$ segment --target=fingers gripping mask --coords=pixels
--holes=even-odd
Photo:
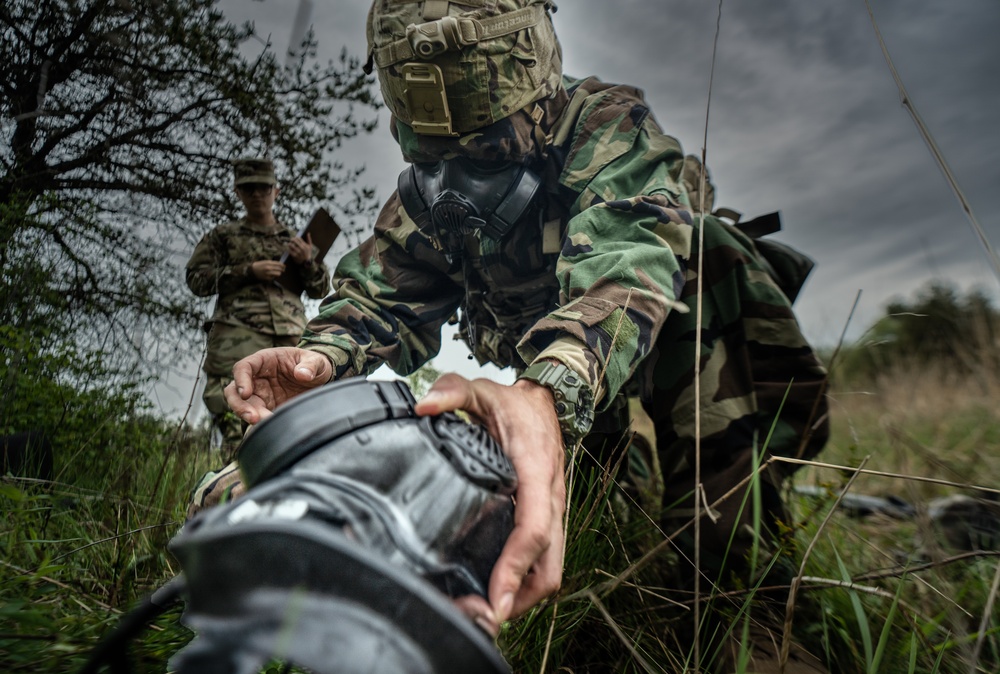
[[[321,674],[348,674],[378,671],[423,674],[450,672],[510,672],[492,641],[455,607],[450,599],[471,594],[485,596],[491,570],[513,525],[512,495],[517,479],[508,460],[481,426],[468,424],[452,414],[417,418],[412,395],[404,383],[351,379],[326,386],[290,401],[255,429],[240,449],[241,470],[250,489],[242,498],[199,514],[169,545],[183,567],[187,605],[183,620],[198,636],[170,661],[179,674],[256,673],[272,658]]]
[[[438,240],[446,252],[453,254],[460,251],[462,239],[469,234],[483,235],[499,241],[518,223],[536,214],[541,192],[541,178],[533,171],[522,163],[476,161],[460,157],[434,163],[413,163],[398,178],[398,190],[403,206],[420,230]]]

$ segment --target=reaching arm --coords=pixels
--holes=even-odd
[[[547,359],[558,361],[576,372],[589,387],[591,405],[606,409],[650,352],[671,309],[686,310],[677,300],[684,285],[694,229],[683,186],[678,182],[685,158],[677,141],[660,133],[654,122],[648,119],[627,133],[628,141],[615,144],[618,154],[609,162],[590,167],[590,157],[608,157],[585,145],[569,155],[567,172],[581,177],[580,192],[571,212],[556,272],[560,286],[560,307],[533,325],[517,347],[526,363]],[[579,437],[587,428],[563,428]],[[624,127],[621,123],[612,126],[621,132]],[[593,419],[592,407],[585,416]],[[586,135],[590,140],[602,134]]]
[[[441,327],[456,311],[463,294],[461,278],[442,254],[434,248],[429,238],[419,232],[400,204],[395,193],[384,206],[376,224],[374,236],[341,259],[334,276],[334,291],[322,305],[318,316],[310,322],[300,344],[304,348],[325,354],[335,364],[334,378],[368,374],[384,361],[399,374],[409,374],[434,357],[441,348]]]
[[[248,423],[256,423],[282,402],[330,380],[367,374],[386,360],[399,373],[410,373],[438,353],[441,326],[453,314],[461,296],[461,288],[444,272],[448,264],[403,214],[395,197],[388,202],[377,224],[375,236],[343,259],[338,267],[335,292],[324,302],[319,315],[309,324],[298,349],[267,349],[244,359],[234,366],[234,381],[225,394],[230,407]]]

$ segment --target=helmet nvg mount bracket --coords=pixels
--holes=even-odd
[[[169,544],[183,567],[187,605],[182,621],[198,635],[170,661],[178,674],[205,674],[223,671],[251,674],[272,660],[281,660],[319,674],[350,674],[375,671],[427,674],[454,672],[509,673],[508,666],[489,637],[453,605],[452,598],[473,594],[485,595],[491,570],[513,526],[512,495],[517,479],[508,460],[482,426],[468,424],[453,414],[417,418],[413,410],[414,398],[404,383],[352,379],[328,385],[292,400],[255,428],[240,449],[241,469],[249,489],[241,499],[200,513]]]

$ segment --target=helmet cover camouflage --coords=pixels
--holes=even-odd
[[[552,0],[375,0],[368,15],[367,30],[369,61],[377,66],[383,98],[396,119],[421,134],[455,137],[503,120],[531,103],[553,96],[561,89],[561,51],[548,13],[555,7]]]

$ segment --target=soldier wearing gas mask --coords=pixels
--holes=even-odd
[[[562,572],[565,449],[627,433],[626,396],[638,396],[653,422],[669,531],[692,516],[697,447],[706,503],[714,503],[753,472],[754,449],[771,433],[767,452],[811,458],[826,442],[825,371],[799,330],[788,296],[752,239],[713,214],[712,188],[697,159],[685,158],[678,141],[662,133],[638,88],[564,77],[550,0],[375,0],[368,17],[369,66],[377,71],[384,99],[393,114],[392,131],[409,165],[380,213],[371,237],[339,262],[331,294],[296,348],[262,350],[237,364],[226,400],[244,420],[254,425],[284,401],[332,380],[367,375],[385,362],[401,375],[412,372],[439,353],[442,326],[458,312],[461,335],[478,360],[516,369],[519,378],[510,386],[446,374],[416,406],[416,414],[429,415],[461,409],[485,425],[510,459],[518,476],[514,528],[491,575],[487,602],[465,607],[481,624],[495,628],[558,590]],[[739,567],[742,537],[750,516],[738,491],[701,524],[702,559],[723,567],[725,550]],[[784,516],[778,489],[785,474],[772,466],[762,476],[765,529]]]

